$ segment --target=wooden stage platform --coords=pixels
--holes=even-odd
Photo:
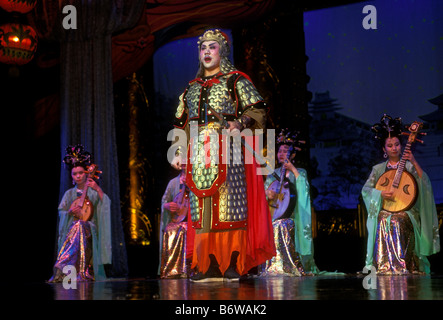
[[[235,282],[194,283],[186,279],[170,279],[166,280],[141,278],[135,279],[115,279],[99,282],[77,283],[77,289],[65,289],[62,283],[50,284],[42,282],[16,283],[9,293],[14,310],[27,313],[34,316],[38,313],[45,315],[52,314],[58,318],[68,310],[68,315],[78,318],[78,311],[84,314],[116,318],[123,314],[124,318],[143,315],[152,319],[202,319],[284,319],[291,315],[295,317],[305,310],[319,319],[334,316],[355,319],[356,315],[374,314],[411,316],[410,312],[418,308],[429,316],[441,314],[441,300],[443,300],[443,275],[376,276],[376,288],[365,289],[364,284],[366,275],[358,274],[294,277],[250,278]],[[21,305],[26,308],[16,308]]]
[[[233,301],[248,300],[443,300],[443,275],[432,275],[376,276],[376,289],[373,282],[372,287],[365,289],[364,283],[370,284],[365,278],[366,274],[346,274],[342,275],[326,275],[295,277],[248,278],[235,282],[208,282],[204,283],[194,282],[184,279],[113,279],[105,281],[87,282],[79,282],[76,289],[65,289],[62,283],[53,284],[43,283],[26,283],[17,285],[21,297],[25,299],[42,300],[229,300]]]

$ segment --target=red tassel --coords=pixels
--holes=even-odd
[[[210,162],[211,158],[210,151],[210,137],[208,133],[206,133],[205,136],[204,144],[205,158],[205,168],[208,169],[210,168]]]

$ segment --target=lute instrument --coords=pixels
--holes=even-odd
[[[416,121],[410,125],[408,129],[411,133],[403,133],[401,134],[409,135],[407,144],[406,145],[400,161],[396,170],[387,170],[378,180],[375,187],[377,190],[384,191],[386,190],[393,191],[393,195],[392,199],[384,199],[383,201],[382,208],[387,211],[394,212],[401,212],[410,209],[415,204],[418,194],[418,189],[416,180],[412,174],[404,170],[406,161],[403,156],[406,151],[410,150],[412,143],[415,141],[424,142],[416,138],[416,137],[423,124]]]
[[[77,199],[73,201],[70,207],[70,211],[77,207],[81,208],[80,214],[77,214],[73,217],[77,220],[88,221],[92,219],[94,211],[93,205],[87,195],[87,192],[89,187],[86,182],[84,188],[83,186],[82,195],[77,198]],[[96,179],[100,178],[95,174],[99,174],[102,172],[98,170],[98,165],[92,164],[87,167],[87,176]]]
[[[184,183],[182,188],[181,188],[179,193],[174,197],[173,202],[175,202],[179,207],[179,208],[172,217],[172,221],[176,223],[179,223],[185,220],[187,216],[189,207],[189,189]]]
[[[269,206],[270,213],[273,220],[286,217],[286,214],[290,215],[294,209],[296,204],[296,189],[292,190],[289,182],[286,177],[286,169],[282,166],[280,177],[276,177],[276,180],[272,182],[269,186],[267,190],[274,191],[276,194],[274,198],[268,202]],[[292,154],[291,159],[296,155]],[[286,159],[285,162],[290,161]]]

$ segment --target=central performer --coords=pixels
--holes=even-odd
[[[174,126],[187,132],[187,144],[179,147],[172,165],[179,166],[186,157],[186,182],[190,189],[191,227],[195,229],[195,236],[192,263],[192,268],[196,271],[191,280],[196,281],[237,280],[252,268],[261,264],[275,255],[272,224],[266,199],[262,175],[257,175],[257,161],[245,161],[246,156],[239,139],[233,139],[233,144],[226,148],[226,143],[231,144],[229,135],[238,136],[243,129],[264,129],[266,121],[266,104],[247,75],[237,70],[228,59],[230,48],[228,36],[219,30],[207,30],[198,40],[199,57],[199,67],[196,78],[191,81],[179,99],[179,103],[175,116]],[[189,134],[196,128],[197,134]]]

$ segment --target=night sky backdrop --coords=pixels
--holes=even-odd
[[[432,112],[437,108],[427,101],[443,93],[443,0],[378,0],[307,12],[304,15],[304,23],[306,50],[309,60],[307,64],[307,73],[311,78],[308,88],[311,92],[323,92],[329,90],[330,94],[343,108],[340,112],[355,119],[371,124],[379,121],[383,113],[399,116],[407,123],[420,119],[416,117]],[[375,6],[377,14],[377,29],[363,29],[362,20],[367,14],[362,13],[363,7],[368,4]]]
[[[437,0],[377,0],[318,10],[309,11],[304,14],[304,23],[306,54],[309,59],[307,63],[307,73],[310,78],[307,89],[313,93],[329,91],[341,109],[337,113],[371,125],[379,121],[384,113],[402,118],[405,124],[418,120],[420,116],[433,112],[438,108],[427,100],[443,94],[443,1]],[[195,77],[198,65],[197,37],[170,42],[158,49],[154,56],[154,79],[156,98],[161,97],[159,102],[164,117],[172,118],[178,104],[178,98],[185,88],[188,82]],[[416,156],[423,168],[431,178],[437,203],[443,202],[443,176],[437,172],[443,172],[443,157],[430,160],[423,147],[418,146]],[[377,29],[365,29],[361,23],[368,14],[363,13],[363,9],[367,4],[376,7]],[[358,200],[359,191],[354,191],[351,202],[342,207],[356,207]],[[428,138],[428,145],[439,139],[434,136]],[[364,180],[354,189],[361,190]],[[285,50],[283,44],[274,50]],[[325,164],[321,170],[326,174],[327,169]],[[374,141],[361,141],[363,145]],[[292,39],[288,31],[288,42]],[[427,159],[433,169],[427,166]],[[371,171],[369,167],[362,170]],[[223,30],[229,34],[229,30]]]
[[[307,73],[311,78],[307,89],[313,93],[329,91],[330,95],[342,109],[338,113],[371,125],[379,121],[384,113],[401,118],[405,124],[415,121],[423,121],[418,117],[437,110],[437,106],[431,104],[428,100],[443,94],[443,0],[377,0],[307,12],[304,15],[304,22],[306,53],[309,58],[307,65]],[[437,204],[443,202],[443,158],[441,154],[443,136],[441,132],[430,132],[423,138],[424,145],[413,146],[415,157],[431,179]],[[363,8],[368,4],[376,7],[377,29],[364,29],[362,23],[364,17]],[[436,157],[438,145],[440,143],[440,155]]]

